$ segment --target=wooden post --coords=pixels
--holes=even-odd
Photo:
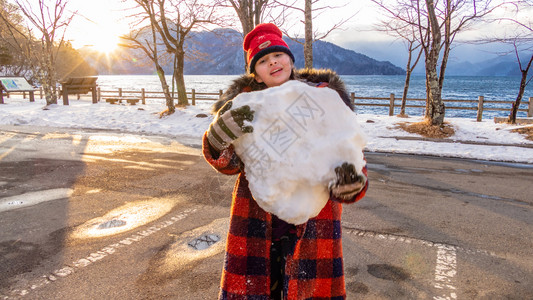
[[[43,91],[42,87],[39,87],[39,94],[41,100],[43,97]]]
[[[142,104],[145,104],[145,98],[146,100],[145,94],[145,90],[143,87],[141,90],[141,100]]]
[[[219,90],[219,99],[222,99],[223,94],[223,90]]]
[[[353,105],[355,108],[355,93],[353,92],[350,93],[350,98]]]
[[[4,92],[2,87],[0,87],[0,104],[4,104]]]
[[[195,106],[195,102],[196,98],[195,100],[196,96],[195,93],[195,89],[192,89],[192,105]]]
[[[533,117],[533,97],[529,97],[529,101],[527,113],[527,117],[529,118]]]
[[[100,102],[101,100],[101,89],[99,86],[97,89],[97,102]]]
[[[62,91],[63,95],[62,94],[63,100],[63,105],[69,105],[68,94],[68,88],[65,86],[64,86]]]
[[[26,97],[26,93],[27,92],[23,91],[23,99],[27,98]]]
[[[29,94],[30,103],[31,102],[35,102],[34,93],[34,91],[30,91]]]
[[[92,98],[92,103],[95,104],[98,102],[97,89],[96,82],[93,84],[92,85],[90,89]]]
[[[394,114],[394,107],[395,95],[396,94],[392,93],[390,95],[390,101],[389,112],[389,116],[393,116]]]
[[[122,88],[119,88],[118,91],[118,97],[122,97]]]
[[[484,105],[484,96],[479,96],[478,99],[478,103],[477,118],[477,122],[481,122],[482,121],[482,117]]]

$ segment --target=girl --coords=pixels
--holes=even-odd
[[[260,208],[250,192],[242,163],[235,153],[231,141],[254,129],[243,121],[253,121],[253,113],[248,106],[231,109],[231,99],[242,93],[256,91],[280,85],[290,80],[300,80],[319,87],[327,86],[337,91],[345,103],[353,110],[353,106],[340,78],[332,71],[294,70],[294,57],[287,45],[283,40],[281,31],[273,23],[259,25],[244,38],[243,48],[247,53],[248,73],[235,81],[214,106],[214,111],[217,115],[203,137],[203,153],[207,161],[218,171],[228,175],[239,174],[232,197],[231,217],[226,249],[225,262],[221,282],[220,299],[346,299],[341,239],[341,203],[353,203],[363,198],[368,187],[366,166],[361,174],[356,174],[354,165],[348,161],[335,169],[337,180],[329,185],[330,197],[320,214],[304,223],[296,226],[285,222]]]

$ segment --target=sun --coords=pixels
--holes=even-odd
[[[129,24],[124,21],[124,4],[119,1],[113,2],[106,0],[93,0],[90,5],[82,5],[78,7],[79,16],[73,20],[68,29],[67,36],[75,48],[87,47],[103,54],[108,54],[117,49],[120,41],[119,37],[130,31]],[[84,1],[79,1],[79,5]]]
[[[118,35],[109,34],[107,35],[100,35],[96,37],[93,39],[91,47],[95,50],[101,53],[106,54],[110,53],[117,49],[119,41],[119,39]]]
[[[119,37],[121,33],[108,27],[107,31],[105,26],[99,26],[87,26],[83,28],[71,36],[72,43],[75,48],[87,47],[91,49],[99,52],[103,54],[108,54],[112,52],[117,49],[120,41]]]

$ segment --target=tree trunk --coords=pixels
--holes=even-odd
[[[304,49],[305,69],[313,69],[313,37],[312,14],[312,0],[305,0],[305,10],[304,14],[305,20],[305,38]]]
[[[437,74],[436,61],[433,67],[428,67],[428,62],[426,62],[426,69],[428,85],[427,84],[428,92],[428,103],[427,107],[428,109],[427,116],[429,121],[431,125],[442,125],[444,122],[445,111],[445,107],[441,97],[441,90],[439,87],[439,78]]]
[[[54,79],[54,71],[55,69],[52,63],[50,55],[52,55],[43,44],[42,48],[42,56],[40,66],[41,80],[44,92],[47,105],[57,104],[57,99],[56,86],[55,88],[56,83]]]
[[[153,9],[150,5],[146,11],[150,14],[152,37],[153,45],[151,48],[151,54],[147,47],[142,47],[143,51],[151,58],[154,63],[161,85],[164,95],[166,104],[168,111],[168,115],[173,114],[175,111],[174,101],[173,96],[170,92],[169,86],[165,77],[165,72],[163,68],[159,62],[159,57],[157,47],[157,35],[153,20],[154,18]]]
[[[527,75],[533,61],[533,55],[532,55],[526,68],[521,70],[522,75],[520,85],[519,92],[515,101],[512,105],[511,111],[508,117],[507,122],[512,124],[516,124],[516,118],[517,114],[527,83]]]
[[[427,90],[426,117],[429,121],[431,125],[441,125],[444,123],[445,107],[441,97],[441,93],[440,80],[437,68],[439,57],[441,38],[440,28],[436,14],[433,0],[426,0],[426,4],[431,33],[430,35],[428,44],[430,48],[426,55],[425,63],[426,69],[426,86]]]
[[[177,89],[178,97],[178,105],[182,105],[185,106],[189,105],[188,99],[187,97],[185,84],[184,77],[184,53],[183,49],[176,51],[176,58],[177,62],[175,72],[175,80]]]
[[[175,112],[174,100],[170,92],[170,90],[167,81],[166,81],[164,69],[162,68],[158,62],[156,62],[156,69],[158,77],[160,81],[165,98],[166,102],[166,105],[168,109],[169,115]]]
[[[241,22],[243,30],[243,38],[247,34],[252,31],[254,27],[253,24],[253,20],[251,16],[249,16],[241,19]],[[244,58],[244,66],[245,72],[248,72],[247,52],[243,52]]]
[[[409,87],[410,83],[410,78],[412,71],[412,70],[408,68],[406,72],[404,87],[402,98],[401,107],[400,116],[406,116],[406,111],[405,113],[406,105],[406,101]]]
[[[452,0],[446,0],[446,10],[444,24],[444,42],[441,46],[443,49],[443,53],[440,66],[439,84],[439,88],[442,92],[445,76],[445,72],[447,65],[448,60],[451,49],[451,19],[452,9],[451,4]],[[439,30],[440,32],[440,27]]]
[[[412,71],[411,67],[412,53],[411,46],[408,53],[408,59],[406,67],[406,75],[405,79],[404,88],[402,96],[401,108],[399,116],[406,116],[405,110],[406,106],[406,101],[410,82],[410,78]]]
[[[243,1],[238,1],[239,5],[234,1],[230,1],[238,15],[243,31],[243,36],[244,36],[254,29],[255,26],[261,23],[261,15],[263,11],[263,8],[267,1],[248,0]],[[247,54],[248,53],[244,52],[245,72],[248,68],[247,61]]]

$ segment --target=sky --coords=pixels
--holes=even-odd
[[[196,115],[202,113],[208,115],[213,101],[198,101],[198,105],[176,110],[175,114],[162,119],[158,118],[158,113],[165,109],[163,104],[150,101],[145,105],[114,105],[104,102],[92,104],[88,96],[79,101],[71,100],[69,106],[53,105],[44,110],[45,99],[37,99],[33,103],[16,97],[8,98],[0,108],[0,125],[44,126],[62,128],[78,128],[82,130],[100,129],[115,130],[124,134],[158,135],[169,136],[183,144],[199,146],[201,142],[201,137],[212,120],[212,116],[197,119]],[[368,140],[365,150],[375,152],[437,155],[445,157],[451,157],[533,164],[533,141],[529,141],[522,135],[510,131],[515,128],[524,127],[519,125],[497,124],[491,119],[477,122],[473,119],[457,118],[444,119],[455,127],[456,134],[450,139],[454,142],[433,142],[408,139],[420,137],[397,128],[398,122],[417,122],[422,121],[421,117],[413,117],[406,119],[382,115],[358,114],[356,117]],[[504,144],[501,146],[480,145],[461,143],[461,141],[497,144]],[[529,145],[531,148],[512,146],[508,145]],[[0,160],[4,156],[10,153],[0,153]]]
[[[344,7],[325,10],[314,22],[314,28],[329,28],[334,21],[352,17],[342,28],[331,33],[325,40],[366,55],[378,60],[387,60],[403,68],[407,58],[404,44],[385,34],[375,31],[376,25],[383,15],[370,0],[346,1],[338,1],[334,3],[346,3]],[[114,50],[118,41],[118,36],[128,32],[130,19],[126,17],[131,14],[130,4],[126,4],[121,0],[93,0],[89,6],[83,0],[70,0],[69,5],[72,10],[77,10],[80,15],[75,18],[67,33],[75,48],[91,45],[97,50],[105,52]],[[484,45],[476,46],[457,43],[452,53],[452,61],[464,61],[479,62],[495,56],[496,50],[493,45]],[[494,32],[502,28],[501,24],[485,24],[463,34],[463,38],[480,37],[483,32]],[[527,12],[523,10],[520,14],[528,16]],[[461,35],[456,40],[461,41]],[[300,15],[294,14],[295,19]]]
[[[77,11],[78,15],[73,20],[67,32],[67,36],[72,42],[74,48],[80,48],[86,46],[90,46],[97,50],[104,52],[111,51],[115,49],[121,35],[129,32],[129,25],[126,16],[130,13],[125,5],[118,0],[91,0],[90,4],[82,0],[71,0],[68,7],[73,11]]]

